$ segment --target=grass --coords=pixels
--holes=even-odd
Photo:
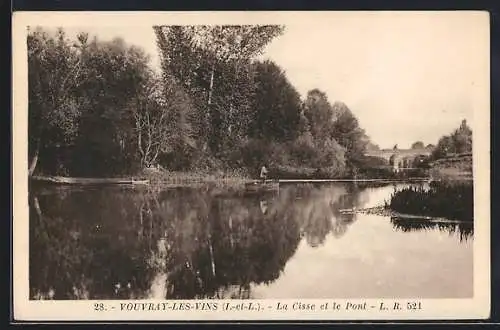
[[[468,155],[457,157],[449,157],[438,160],[432,163],[431,175],[436,178],[444,179],[449,180],[471,180],[473,176],[472,161],[472,156]]]
[[[358,178],[380,178],[400,180],[409,180],[417,178],[425,178],[429,177],[429,171],[425,169],[416,168],[408,169],[402,169],[400,172],[396,172],[389,168],[364,168],[359,171]]]
[[[436,217],[442,217],[455,220],[468,221],[473,221],[473,186],[472,181],[446,180],[442,181],[433,181],[428,190],[421,186],[417,187],[411,186],[394,192],[391,196],[390,201],[386,206],[392,210],[401,213],[422,215]]]
[[[321,169],[304,167],[284,166],[274,166],[271,170],[271,175],[278,178],[283,179],[336,179],[345,177],[345,173],[336,169],[332,168],[319,168]]]
[[[191,172],[182,172],[163,170],[146,170],[143,174],[145,178],[149,179],[152,185],[175,186],[185,186],[201,184],[211,184],[217,186],[221,185],[228,186],[240,186],[253,180],[250,177],[242,173],[234,172],[217,172],[213,173]]]

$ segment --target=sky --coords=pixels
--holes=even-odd
[[[290,81],[303,97],[314,87],[326,92],[331,103],[342,100],[355,115],[371,140],[382,148],[390,148],[396,144],[401,148],[409,147],[415,141],[435,144],[442,135],[450,133],[465,119],[474,127],[474,115],[483,104],[480,99],[489,85],[489,44],[488,25],[476,15],[468,15],[464,12],[416,13],[398,13],[392,12],[364,13],[350,12],[331,15],[320,15],[313,18],[306,16],[295,16],[303,19],[286,20],[284,33],[269,44],[261,58],[273,60],[284,69]],[[143,47],[151,57],[151,64],[157,68],[159,60],[152,25],[108,25],[65,27],[70,36],[81,30],[97,35],[102,41],[122,36],[128,43]]]

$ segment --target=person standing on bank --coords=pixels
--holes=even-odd
[[[267,178],[268,171],[265,165],[264,164],[261,168],[260,173],[260,179],[263,181],[261,182],[265,182]]]

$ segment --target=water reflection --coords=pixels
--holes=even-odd
[[[156,191],[112,187],[95,189],[58,188],[45,186],[30,187],[30,299],[131,299],[154,298],[180,299],[201,298],[250,298],[252,285],[273,283],[281,276],[286,264],[294,255],[302,238],[311,248],[318,249],[329,239],[341,239],[357,219],[356,214],[344,214],[339,210],[364,207],[373,194],[373,188],[344,184],[329,185],[282,185],[279,192],[253,195],[223,192],[215,188],[181,188]]]
[[[391,222],[396,230],[399,230],[405,232],[418,231],[433,230],[437,230],[449,233],[450,236],[457,235],[460,241],[471,239],[473,236],[474,231],[473,228],[473,222],[450,222],[431,221],[424,219],[403,218],[395,217],[391,217]]]

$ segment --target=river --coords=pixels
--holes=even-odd
[[[43,185],[30,188],[30,271],[30,299],[105,299],[284,298],[461,298],[473,297],[473,225],[437,224],[364,214],[345,214],[339,210],[381,205],[398,186],[392,184],[373,187],[350,183],[329,184],[282,184],[279,191],[254,194],[242,194],[215,187],[189,187],[152,191],[147,188],[107,187],[70,187]]]

